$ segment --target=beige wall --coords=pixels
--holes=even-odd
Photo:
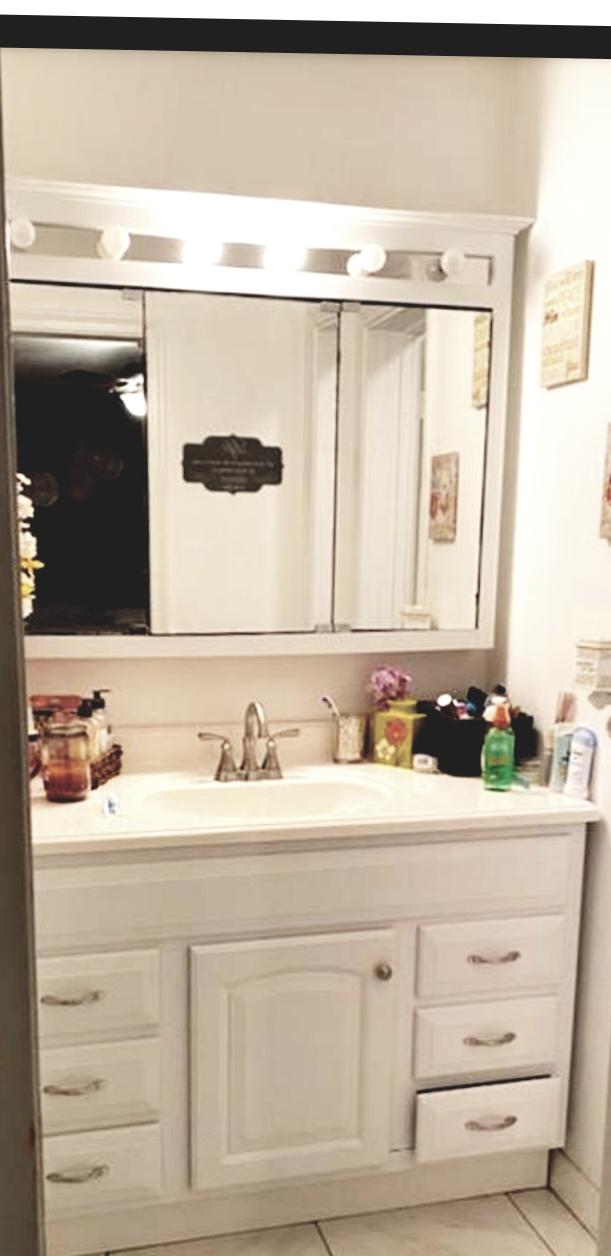
[[[511,59],[137,52],[110,50],[3,49],[2,66],[7,174],[35,177],[315,199],[403,208],[528,213],[528,195],[517,186],[506,140],[511,131],[517,66]],[[365,680],[377,658],[358,656],[328,660],[188,661],[161,664],[31,665],[28,676],[30,692],[74,685],[113,684],[113,710],[117,724],[238,718],[246,701],[256,695],[268,703],[270,718],[302,719],[320,714],[316,699],[324,688],[333,690],[346,707],[363,708]],[[487,654],[417,655],[409,661],[418,694],[485,681]]]
[[[527,213],[531,205],[516,184],[508,143],[512,128],[516,61],[500,58],[372,56],[32,49],[2,50],[2,79],[5,108],[6,161],[8,173],[47,178],[298,198],[403,208]]]
[[[507,678],[511,689],[527,701],[542,728],[552,723],[558,689],[574,689],[575,641],[582,636],[609,637],[611,620],[611,548],[598,536],[606,433],[611,417],[609,398],[609,328],[611,324],[611,175],[604,155],[611,126],[611,68],[607,62],[560,61],[527,64],[520,70],[521,129],[537,168],[537,219],[524,254],[518,312],[524,312],[523,355],[515,358],[513,417],[520,425],[515,535],[507,616]],[[611,846],[607,822],[611,811],[611,752],[608,708],[595,709],[584,690],[579,690],[577,719],[595,730],[600,740],[594,794],[605,818],[589,840],[574,1075],[566,1152],[594,1184],[600,1184],[611,1021],[609,961],[611,954]],[[588,258],[596,261],[589,380],[546,391],[539,386],[542,299],[544,279],[554,271]]]

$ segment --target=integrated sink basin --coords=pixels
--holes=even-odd
[[[334,776],[332,768],[327,772],[314,770],[298,775],[294,773],[279,780],[237,782],[195,781],[153,789],[146,797],[146,805],[167,813],[196,817],[209,823],[284,821],[289,822],[304,819],[318,819],[374,813],[388,793],[388,786],[355,770],[352,776],[343,769]]]

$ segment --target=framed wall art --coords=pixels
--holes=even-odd
[[[607,431],[607,435],[602,496],[600,531],[600,536],[604,539],[611,541],[611,424],[609,424]]]
[[[429,516],[429,539],[438,542],[453,542],[456,537],[458,496],[459,453],[454,452],[432,456],[431,467],[431,482]]]
[[[472,404],[474,408],[479,409],[486,408],[488,401],[490,353],[491,343],[491,328],[492,322],[491,315],[485,311],[474,315],[473,377],[472,388]]]
[[[593,273],[594,265],[592,261],[586,261],[561,271],[550,277],[545,285],[543,315],[541,362],[541,385],[546,389],[573,382],[587,379],[588,367]]]

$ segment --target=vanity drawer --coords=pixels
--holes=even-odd
[[[131,1033],[158,1027],[159,1020],[159,958],[156,950],[57,957],[40,960],[38,966],[38,1004],[40,1037],[44,1043],[62,1043],[97,1037],[101,1033]]]
[[[561,1083],[559,1077],[477,1086],[418,1094],[416,1108],[416,1157],[420,1162],[514,1150],[558,1147],[562,1141],[561,1100]]]
[[[568,834],[554,833],[543,836],[474,839],[355,849],[293,851],[240,856],[142,862],[136,865],[41,868],[36,877],[37,948],[58,950],[107,944],[186,936],[231,935],[314,925],[443,918],[460,912],[467,918],[489,913],[507,917],[523,910],[544,913],[565,907],[580,869],[581,849]]]
[[[77,1212],[108,1204],[144,1201],[161,1196],[161,1138],[159,1126],[146,1126],[133,1129],[106,1130],[75,1135],[61,1135],[43,1139],[45,1205],[49,1213]]]
[[[512,1068],[535,1066],[551,1068],[554,1064],[560,1039],[559,1001],[555,996],[421,1009],[416,1013],[415,1052],[415,1074],[418,1079],[455,1074],[474,1074]]]
[[[49,1049],[41,1052],[42,1121],[45,1134],[134,1124],[158,1119],[160,1104],[160,1045],[157,1039]]]
[[[438,998],[461,994],[498,993],[535,987],[555,986],[561,983],[565,966],[565,920],[562,915],[525,918],[486,920],[462,923],[436,924],[421,926],[418,932],[418,993],[421,997]]]

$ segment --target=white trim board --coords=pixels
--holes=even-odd
[[[545,1186],[547,1179],[548,1154],[545,1150],[491,1155],[436,1164],[413,1164],[413,1153],[394,1153],[395,1167],[374,1176],[357,1175],[341,1178],[334,1175],[323,1181],[307,1181],[261,1190],[240,1190],[221,1193],[204,1192],[199,1199],[125,1210],[48,1222],[48,1256],[81,1256],[102,1250],[158,1244],[329,1218]]]
[[[600,1189],[584,1175],[568,1156],[563,1149],[553,1151],[551,1158],[550,1186],[552,1190],[588,1231],[595,1238],[598,1234],[600,1201]]]

